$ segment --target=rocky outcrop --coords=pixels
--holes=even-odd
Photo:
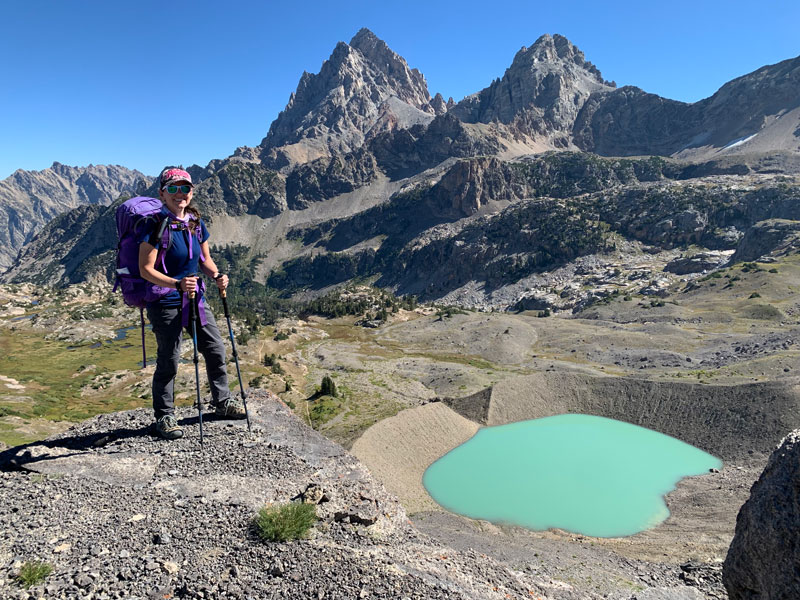
[[[256,163],[242,162],[229,162],[209,176],[203,179],[196,187],[194,198],[204,213],[238,215],[251,214],[266,218],[277,215],[287,208],[286,193],[286,183],[284,177],[276,172]]]
[[[664,267],[664,271],[671,272],[680,275],[692,273],[698,273],[719,268],[727,262],[730,257],[730,252],[718,251],[709,251],[707,252],[701,252],[677,258],[671,261]]]
[[[682,148],[701,129],[699,110],[692,105],[659,97],[632,86],[627,86],[610,93],[596,93],[584,103],[574,123],[573,136],[577,148],[607,156],[623,156],[649,154],[668,156]]]
[[[0,455],[0,487],[4,499],[0,507],[0,542],[4,550],[0,566],[0,597],[113,597],[256,598],[280,596],[294,598],[466,598],[491,599],[536,597],[569,600],[586,597],[572,591],[567,583],[556,584],[507,568],[473,551],[461,552],[440,544],[414,530],[401,506],[352,455],[303,424],[275,396],[255,391],[250,398],[252,433],[243,424],[207,418],[204,424],[205,449],[200,449],[194,410],[177,409],[187,436],[174,442],[159,441],[150,435],[151,412],[145,409],[95,417],[49,440],[7,450]],[[307,540],[263,543],[255,533],[251,520],[262,506],[296,501],[315,504],[318,520]],[[52,574],[25,593],[14,580],[25,561],[40,560],[52,565]]]
[[[800,527],[800,430],[795,430],[786,437],[772,454],[764,471],[752,488],[750,497],[738,514],[735,534],[725,561],[723,571],[723,581],[731,600],[780,600],[800,597]]]
[[[615,231],[627,237],[668,249],[683,245],[698,244],[713,250],[731,250],[736,248],[746,231],[761,221],[771,219],[800,220],[800,206],[797,202],[799,192],[797,186],[773,185],[723,185],[709,186],[699,181],[649,186],[631,186],[611,192],[600,191],[589,201],[595,205],[599,218],[610,224]]]
[[[312,203],[322,201],[354,190],[376,179],[379,171],[373,155],[362,148],[347,155],[334,154],[297,166],[286,178],[286,194],[288,198],[288,207],[294,210],[306,208]]]
[[[491,156],[500,152],[503,147],[503,138],[484,131],[477,127],[464,123],[451,114],[447,113],[436,118],[427,125],[417,125],[404,129],[398,129],[378,135],[369,142],[368,147],[383,172],[393,179],[406,178],[438,165],[451,158],[464,158],[478,156]]]
[[[57,286],[90,280],[109,281],[113,279],[117,241],[115,218],[115,206],[83,206],[57,216],[44,227],[20,252],[15,263],[2,277],[3,283],[18,283],[31,282],[41,285],[52,285]]]
[[[768,255],[780,256],[800,251],[800,221],[796,220],[776,219],[768,219],[755,224],[746,231],[730,260],[732,264],[745,261],[753,261]]]
[[[290,260],[269,283],[276,287],[310,286],[316,289],[353,278],[380,275],[379,285],[392,285],[401,293],[421,294],[424,299],[437,299],[472,280],[489,290],[561,266],[582,256],[614,248],[611,233],[668,250],[696,243],[710,249],[704,254],[674,261],[666,270],[683,274],[717,267],[726,261],[747,231],[764,218],[775,217],[800,221],[795,185],[709,186],[700,181],[682,181],[686,165],[660,158],[640,159],[606,159],[581,153],[549,153],[517,161],[480,157],[457,161],[437,173],[435,178],[394,196],[390,201],[347,218],[292,232],[292,236],[327,252]],[[364,249],[358,245],[382,237],[381,245]],[[640,293],[662,295],[666,290],[645,288]],[[538,308],[555,307],[549,299],[548,305],[534,304]]]
[[[122,195],[132,196],[143,191],[150,182],[150,178],[137,171],[118,166],[106,166],[72,167],[55,162],[50,168],[39,171],[27,171],[19,170],[0,182],[0,272],[9,267],[19,251],[45,224],[58,215],[81,205],[107,205]]]

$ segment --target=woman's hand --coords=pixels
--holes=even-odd
[[[227,274],[219,274],[215,281],[217,286],[220,291],[224,291],[227,287],[229,282]]]
[[[191,294],[196,292],[198,287],[198,276],[188,276],[180,279],[180,291]]]

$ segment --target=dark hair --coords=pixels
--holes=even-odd
[[[199,225],[201,218],[201,214],[199,210],[195,207],[190,204],[185,208],[185,212],[193,216],[195,218],[190,218],[187,225],[191,232],[194,233]]]

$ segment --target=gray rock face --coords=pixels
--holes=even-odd
[[[764,471],[752,488],[750,497],[738,514],[735,534],[725,561],[723,571],[723,581],[731,600],[788,600],[800,597],[800,481],[800,430],[795,430],[786,437],[772,454]]]
[[[768,254],[783,255],[797,251],[800,246],[800,222],[795,220],[779,219],[767,219],[756,224],[745,232],[734,254],[731,258],[731,263],[756,260]]]
[[[113,277],[117,239],[114,208],[105,206],[82,206],[57,216],[43,227],[30,242],[23,247],[12,267],[0,277],[3,282],[30,282],[46,285],[61,285],[88,280],[107,281]]]
[[[39,171],[27,171],[19,170],[0,182],[0,272],[10,266],[19,250],[47,223],[57,215],[82,205],[107,205],[123,194],[134,195],[143,191],[151,179],[137,171],[118,166],[108,166],[70,167],[56,162],[50,168]]]
[[[699,110],[693,105],[663,98],[632,86],[627,86],[609,93],[595,93],[584,104],[574,123],[574,142],[580,149],[608,156],[622,156],[646,154],[671,155],[690,141],[701,130]]]
[[[261,158],[275,169],[320,158],[332,152],[345,154],[359,148],[367,138],[381,132],[427,122],[444,109],[441,98],[433,105],[424,77],[415,69],[409,69],[406,61],[368,30],[362,28],[348,45],[341,41],[316,75],[305,72],[285,109],[272,124],[260,147]]]
[[[464,123],[448,112],[437,117],[427,125],[416,125],[406,129],[397,129],[379,134],[369,142],[369,148],[381,170],[394,180],[414,175],[426,169],[434,167],[451,158],[463,158],[477,156],[492,156],[501,151],[502,139],[495,135],[487,134],[474,126]]]
[[[304,425],[275,396],[259,391],[250,395],[252,434],[243,423],[207,418],[204,424],[205,450],[200,451],[195,410],[179,408],[176,414],[187,435],[171,443],[150,436],[151,411],[145,409],[100,416],[79,424],[55,438],[5,451],[0,456],[0,547],[0,598],[168,598],[402,598],[481,599],[537,597],[565,600],[584,598],[564,584],[557,588],[535,575],[513,571],[474,551],[458,552],[419,533],[410,523],[403,508],[350,453]],[[307,539],[272,542],[261,541],[255,533],[253,518],[261,507],[295,501],[315,504],[318,518]],[[14,582],[24,562],[34,557],[53,566],[52,574],[26,592]]]
[[[306,208],[313,202],[318,202],[351,191],[368,183],[376,178],[378,170],[374,157],[362,148],[345,156],[337,154],[329,157],[323,157],[295,168],[287,177],[286,190],[289,208],[296,210]]]
[[[287,208],[285,179],[276,172],[256,163],[231,161],[200,182],[196,187],[195,198],[203,213],[237,215],[252,214],[265,218],[277,215]]]
[[[584,103],[574,125],[574,141],[579,148],[604,155],[617,156],[644,154],[672,155],[686,159],[718,158],[727,154],[741,154],[781,150],[796,153],[800,150],[800,140],[795,132],[800,124],[800,108],[797,100],[800,87],[800,57],[765,67],[727,83],[709,98],[693,104],[688,104],[659,97],[632,86],[613,91],[601,90],[595,93]]]
[[[593,92],[614,90],[614,84],[604,81],[598,69],[586,60],[582,52],[561,35],[543,35],[529,48],[522,47],[501,79],[496,80],[487,88],[459,102],[451,111],[463,121],[488,123],[494,121],[513,125],[517,131],[536,136],[551,135],[556,132],[570,132],[580,109]],[[567,141],[565,137],[561,145],[566,146]]]
[[[687,256],[682,256],[671,261],[664,267],[665,271],[671,272],[679,275],[693,273],[699,273],[705,270],[709,270],[718,268],[728,261],[729,253],[717,251],[710,251],[708,252],[701,252]]]

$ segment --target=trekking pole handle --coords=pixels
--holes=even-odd
[[[227,297],[226,290],[218,288],[219,294],[221,298],[223,303],[223,307],[225,316],[229,319],[230,315],[227,301]]]

